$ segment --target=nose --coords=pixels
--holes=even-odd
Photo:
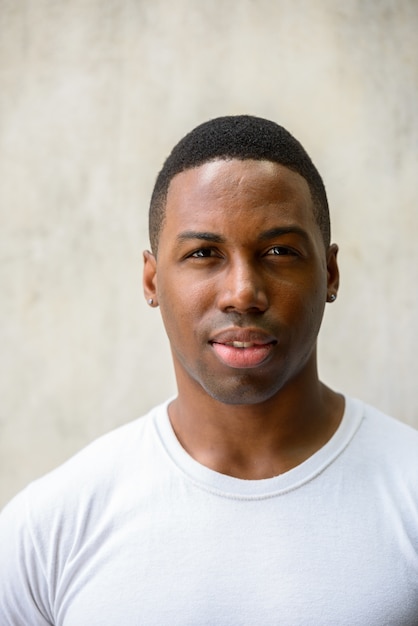
[[[268,307],[268,299],[265,285],[260,270],[248,261],[241,259],[229,263],[223,274],[220,278],[220,285],[218,301],[218,305],[221,310],[227,312],[250,313],[263,313]]]

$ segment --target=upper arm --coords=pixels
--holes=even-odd
[[[52,626],[53,622],[48,610],[48,588],[44,568],[40,558],[39,549],[34,543],[28,519],[25,492],[22,492],[7,505],[0,514],[0,622],[2,626]]]

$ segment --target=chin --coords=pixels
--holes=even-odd
[[[225,384],[219,385],[206,385],[203,387],[206,393],[215,400],[223,404],[230,405],[254,405],[263,403],[271,399],[281,389],[276,380],[273,388],[272,384],[263,386],[256,384],[252,381],[236,381],[229,385]]]

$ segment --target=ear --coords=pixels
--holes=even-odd
[[[144,264],[143,273],[143,288],[145,297],[148,303],[152,306],[158,306],[157,287],[157,265],[155,256],[149,251],[145,250],[143,253]]]
[[[339,287],[339,270],[337,261],[338,247],[335,243],[329,246],[327,253],[327,301],[332,303],[336,299]]]

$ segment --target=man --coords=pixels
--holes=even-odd
[[[144,252],[144,292],[149,305],[160,308],[171,346],[179,395],[138,420],[99,439],[60,468],[28,487],[4,509],[0,526],[0,624],[13,626],[154,625],[412,626],[418,624],[418,433],[359,401],[337,394],[318,381],[316,358],[316,342],[326,302],[335,301],[338,289],[337,245],[331,245],[327,200],[321,177],[301,145],[284,129],[269,121],[249,116],[217,118],[196,128],[175,147],[157,178],[150,209],[151,252]]]

